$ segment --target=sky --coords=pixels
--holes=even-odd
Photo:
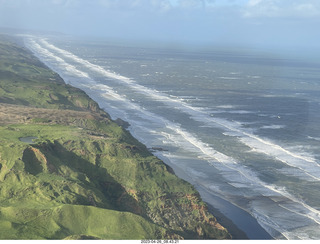
[[[115,39],[132,40],[139,40],[153,42],[170,42],[178,44],[209,45],[252,46],[303,48],[320,48],[320,0],[0,0],[0,27],[18,28],[61,32],[70,35],[103,37]]]

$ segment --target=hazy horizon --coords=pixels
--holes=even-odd
[[[281,50],[286,49],[293,52],[316,51],[320,50],[318,25],[320,21],[320,1],[312,0],[182,0],[129,0],[125,1],[115,0],[85,0],[81,1],[75,0],[0,0],[0,28],[15,28],[63,33],[68,35],[107,38],[111,40],[120,40],[136,42],[141,41],[152,43],[164,43],[181,46],[209,47],[222,45],[249,48],[265,48]]]

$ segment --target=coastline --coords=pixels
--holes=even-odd
[[[199,193],[202,199],[207,205],[208,211],[213,215],[222,226],[226,228],[231,235],[233,240],[274,240],[274,238],[259,224],[255,218],[245,211],[234,205],[226,200],[208,193],[205,189],[201,187],[190,179],[184,172],[177,167],[166,157],[161,155],[159,151],[153,152],[153,154],[159,158],[167,165],[171,168],[174,174],[178,177],[192,184]],[[132,135],[136,138],[133,131],[128,128],[128,129]]]
[[[242,230],[229,218],[218,209],[220,208],[215,207],[214,204],[210,204],[206,199],[204,199],[203,195],[195,185],[190,180],[186,179],[188,177],[181,177],[179,173],[177,175],[177,171],[173,169],[174,174],[179,178],[183,179],[193,185],[200,194],[201,197],[208,207],[208,211],[214,216],[221,225],[227,229],[234,239],[272,239],[272,237],[268,236],[260,230],[262,234],[260,235],[264,238],[261,238],[254,236],[253,237],[249,236]],[[129,123],[122,119],[126,118],[115,118],[112,120],[120,126],[127,130],[132,134],[134,138],[141,142],[134,134],[130,127],[129,128]],[[160,159],[167,165],[172,168],[171,163],[169,164],[165,162],[162,157],[159,156],[155,151],[163,151],[161,150],[153,150],[155,152],[150,151],[152,154]],[[253,228],[249,227],[247,228],[256,230],[257,229],[262,228],[258,223],[253,221],[249,222],[255,226]],[[98,101],[87,93],[88,96],[94,101],[99,104],[99,101]],[[229,212],[235,212],[241,210],[236,207],[232,205],[233,209],[237,208],[239,210],[232,210]],[[100,109],[109,114],[109,112],[102,108]],[[62,78],[61,78],[65,84],[69,84]],[[250,217],[252,221],[254,218],[248,214]],[[41,60],[38,56],[37,58]],[[158,147],[154,149],[159,149]],[[70,85],[74,86],[71,83]],[[85,92],[87,91],[82,90]]]
[[[198,192],[191,184],[183,180],[166,167],[165,163],[151,154],[146,147],[123,128],[126,124],[117,125],[103,109],[81,89],[69,85],[55,72],[29,52],[10,42],[1,46],[1,50],[5,50],[6,55],[11,55],[14,69],[5,72],[7,79],[0,79],[4,88],[10,87],[12,77],[18,77],[10,94],[3,88],[3,98],[10,97],[1,101],[5,109],[3,116],[9,118],[1,127],[1,174],[4,191],[1,197],[1,211],[7,215],[0,217],[0,225],[4,227],[0,234],[2,239],[75,239],[93,237],[106,240],[119,239],[231,239],[229,232],[217,222],[207,209]],[[19,229],[19,225],[9,224],[18,222],[24,223],[23,230]],[[13,112],[4,105],[9,104],[17,109]],[[24,65],[25,74],[16,68]],[[36,139],[35,143],[30,144],[30,138]],[[6,212],[7,203],[11,211]],[[43,215],[43,208],[48,212]],[[39,229],[40,224],[46,226]],[[5,70],[7,66],[0,67]]]
[[[273,173],[277,176],[286,175],[286,171],[274,171],[273,167],[269,168],[269,159],[264,163],[265,158],[258,155],[249,153],[241,146],[229,150],[229,146],[238,146],[236,137],[229,137],[229,128],[225,134],[220,134],[220,130],[211,129],[211,125],[215,125],[215,122],[224,122],[220,124],[231,126],[230,131],[238,130],[236,115],[226,115],[226,120],[220,121],[220,116],[206,121],[210,117],[200,113],[191,113],[193,117],[188,120],[184,120],[184,111],[185,103],[179,103],[178,109],[183,111],[183,115],[167,108],[175,98],[165,93],[160,97],[169,99],[158,111],[158,97],[148,88],[150,84],[145,83],[136,76],[136,84],[128,85],[123,76],[109,76],[107,72],[103,80],[96,76],[96,70],[85,65],[86,58],[80,60],[79,64],[86,67],[79,66],[76,59],[68,60],[67,49],[60,53],[57,49],[46,44],[40,39],[35,39],[42,49],[33,49],[37,53],[64,77],[66,81],[88,92],[93,97],[101,101],[101,107],[106,111],[110,112],[109,108],[117,110],[114,119],[123,118],[130,122],[137,133],[139,140],[150,147],[169,149],[167,153],[158,151],[169,158],[171,162],[187,175],[185,179],[193,181],[196,187],[202,188],[214,197],[217,196],[230,202],[236,207],[243,209],[255,218],[261,226],[276,239],[286,237],[278,235],[277,231],[284,233],[283,235],[299,233],[291,226],[298,226],[305,223],[309,223],[309,215],[296,215],[296,211],[289,211],[297,208],[308,212],[307,205],[301,205],[300,201],[296,202],[290,195],[286,195],[286,188],[278,188],[274,185],[269,185],[269,173]],[[289,198],[290,202],[289,209],[284,209],[281,202],[272,200],[279,194]],[[255,145],[255,139],[260,140],[262,137],[252,138],[249,132],[245,145],[251,148],[260,148],[260,144]],[[225,163],[236,162],[244,160],[244,166],[250,163],[250,167],[242,169],[242,163],[232,168],[230,173]],[[237,159],[222,158],[220,154],[214,154],[216,150],[222,149],[228,156],[235,155]],[[251,118],[264,124],[265,118],[253,113]],[[118,66],[120,73],[127,74],[130,66]],[[74,73],[64,69],[64,65],[77,68]],[[272,144],[264,153],[268,155],[274,153]],[[247,128],[239,131],[241,136],[247,136]],[[48,50],[52,55],[42,55],[40,50]],[[230,110],[238,114],[239,108],[229,106]],[[88,78],[82,73],[77,75],[76,71],[88,71]],[[227,119],[235,117],[235,124],[229,124]],[[218,102],[217,106],[224,110],[226,105]],[[179,87],[174,83],[172,91],[179,91]],[[273,111],[270,111],[270,125],[274,124],[272,120]],[[160,91],[164,88],[160,83],[156,91]],[[59,62],[55,63],[55,59],[59,57],[64,58]],[[238,226],[249,225],[245,220]],[[134,88],[139,94],[129,93]],[[220,211],[230,217],[229,211]],[[135,87],[137,84],[143,84],[143,87]],[[121,89],[118,95],[113,91]],[[312,226],[310,236],[317,232],[312,230]],[[221,137],[228,140],[219,142]],[[260,178],[260,171],[262,175],[266,174],[264,178]],[[153,83],[157,80],[147,78]],[[120,95],[126,95],[122,101]],[[305,192],[303,188],[295,188]],[[151,97],[145,92],[150,91]],[[246,113],[241,112],[246,119]],[[290,181],[281,183],[287,185]],[[99,49],[95,45],[93,50]],[[80,52],[78,58],[83,57]],[[139,93],[143,93],[142,100]],[[115,59],[113,64],[118,64]],[[216,100],[216,95],[211,98]],[[210,129],[206,128],[207,122]],[[106,77],[111,78],[107,82]],[[193,92],[188,90],[186,94]],[[211,142],[204,145],[203,142]],[[169,77],[166,81],[170,83]],[[143,109],[144,104],[148,105]],[[301,221],[294,221],[301,218]],[[93,67],[98,68],[103,65]],[[211,101],[209,96],[207,101]],[[211,104],[216,104],[213,100]],[[258,164],[252,162],[262,162]],[[259,172],[258,176],[254,172]],[[192,76],[189,83],[191,84]]]
[[[274,238],[266,232],[250,214],[234,206],[230,206],[230,202],[227,206],[231,213],[235,213],[238,219],[237,222],[245,223],[240,226],[235,223],[223,213],[216,207],[209,203],[204,200],[208,206],[208,211],[217,218],[217,221],[227,229],[232,236],[232,240],[274,240]],[[226,204],[226,201],[223,200],[223,204]]]
[[[209,212],[216,217],[217,221],[228,230],[231,235],[233,240],[250,240],[249,238],[244,231],[243,231],[228,218],[224,215],[216,208],[207,202],[206,202],[208,209]]]

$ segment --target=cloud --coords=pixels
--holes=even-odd
[[[309,18],[320,17],[320,0],[307,0],[303,1],[299,0],[249,0],[243,10],[243,17],[248,18],[257,18],[261,17],[274,18]]]
[[[205,1],[203,0],[204,1],[198,0],[181,0],[177,2],[179,3],[178,4],[177,6],[181,8],[189,8],[187,9],[193,8],[191,9],[196,8],[203,7],[205,5]]]
[[[318,1],[317,4],[309,3],[305,3],[297,4],[294,6],[294,10],[299,16],[310,17],[315,17],[320,16],[320,5]]]
[[[127,1],[119,0],[92,0],[102,7],[106,9],[112,10],[131,11],[150,11],[154,12],[158,11],[161,12],[170,10],[173,7],[170,1],[171,0],[131,0]]]
[[[314,46],[318,45],[319,35],[317,31],[320,20],[320,0],[315,0],[0,0],[0,26],[5,27],[21,28],[38,30],[57,31],[72,35],[103,36],[117,39],[163,41],[182,43],[201,44],[210,45],[216,43],[238,43],[250,46],[255,43],[264,45],[272,44],[285,46],[289,43],[314,43]]]

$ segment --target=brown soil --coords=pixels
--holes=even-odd
[[[9,124],[27,123],[30,122],[34,119],[38,119],[42,120],[46,123],[61,124],[72,124],[73,121],[79,119],[101,119],[101,114],[89,111],[62,110],[57,109],[53,109],[37,108],[18,105],[7,104],[5,103],[0,103],[0,125]]]

